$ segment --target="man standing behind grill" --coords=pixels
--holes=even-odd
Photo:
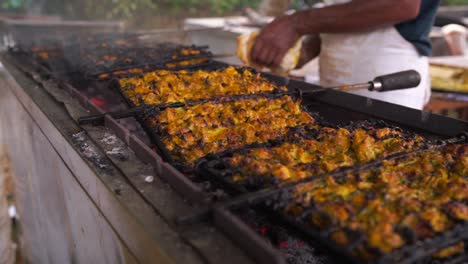
[[[418,88],[382,93],[363,91],[354,92],[357,94],[421,110],[430,98],[430,86],[428,57],[432,51],[429,36],[440,0],[324,0],[326,6],[297,12],[291,15],[280,16],[261,31],[252,49],[251,59],[258,64],[270,67],[278,66],[285,54],[301,36],[309,36],[304,42],[301,54],[301,61],[308,61],[320,55],[320,80],[322,86],[330,86],[366,82],[380,75],[411,69],[417,70],[422,75],[422,82]]]

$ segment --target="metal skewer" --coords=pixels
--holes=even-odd
[[[410,70],[377,77],[372,81],[366,83],[351,85],[346,85],[328,88],[324,88],[308,91],[301,91],[300,97],[317,93],[325,92],[329,90],[334,90],[347,92],[366,89],[370,91],[381,92],[386,92],[417,87],[421,81],[421,77],[419,73],[413,70]],[[212,97],[214,98],[187,103],[178,103],[148,106],[133,108],[132,109],[89,116],[79,118],[77,122],[81,125],[88,125],[86,124],[98,125],[103,124],[105,115],[109,115],[114,118],[118,119],[136,116],[150,109],[162,109],[170,107],[181,107],[192,104],[206,102],[212,100],[221,99],[224,97]],[[272,95],[282,95],[279,93],[269,93]],[[251,96],[257,96],[262,94],[254,94]],[[231,96],[231,98],[235,98],[237,96]],[[241,97],[247,95],[239,95]],[[288,93],[284,93],[285,96]]]
[[[352,91],[368,89],[369,91],[384,92],[407,89],[412,88],[418,87],[421,81],[421,76],[417,71],[413,70],[409,70],[387,75],[377,77],[372,81],[366,83],[351,85],[346,85],[328,88],[324,89],[330,89],[342,91]]]

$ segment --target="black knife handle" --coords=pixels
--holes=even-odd
[[[369,90],[373,91],[384,92],[405,89],[414,88],[418,86],[421,82],[421,76],[417,71],[413,70],[407,70],[409,71],[404,71],[382,76],[376,77],[372,82],[373,86]]]

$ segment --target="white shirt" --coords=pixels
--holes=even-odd
[[[422,109],[429,100],[430,96],[430,89],[429,66],[427,57],[421,56],[413,45],[404,39],[397,30],[392,26],[388,26],[377,30],[353,33],[329,34],[321,34],[322,46],[320,57],[320,82],[322,86],[328,87],[340,85],[367,82],[380,75],[388,74],[400,71],[412,69],[417,71],[421,74],[422,80],[421,84],[416,88],[383,93],[364,91],[352,92],[356,94],[405,106],[417,109]],[[346,0],[323,0],[327,4],[341,4],[350,1]]]

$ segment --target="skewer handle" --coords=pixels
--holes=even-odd
[[[421,81],[421,76],[417,71],[413,70],[409,70],[386,75],[377,77],[372,81],[365,83],[350,85],[343,85],[341,86],[324,88],[310,91],[303,92],[304,95],[318,93],[329,90],[334,90],[346,92],[361,90],[366,90],[380,92],[385,92],[406,89],[417,87]]]
[[[377,77],[371,82],[372,86],[368,89],[371,91],[384,92],[405,89],[414,88],[418,86],[421,82],[421,76],[417,71],[413,70],[407,70],[409,71],[404,71],[392,74]]]

